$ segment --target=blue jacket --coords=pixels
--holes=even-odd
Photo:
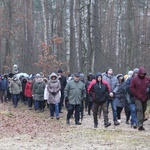
[[[0,82],[0,90],[7,90],[8,84],[6,79],[4,78],[5,79],[1,79]]]

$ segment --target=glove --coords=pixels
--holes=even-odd
[[[69,101],[68,97],[65,97],[65,107],[68,108]]]
[[[55,92],[50,93],[53,95],[54,95],[57,93]]]

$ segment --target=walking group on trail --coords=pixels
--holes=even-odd
[[[109,104],[112,110],[112,115],[113,125],[117,126],[121,124],[122,111],[124,108],[126,119],[126,124],[130,124],[133,129],[145,130],[143,123],[149,118],[146,118],[145,114],[147,107],[147,102],[150,97],[150,78],[146,76],[146,71],[144,67],[136,68],[132,71],[130,70],[127,75],[119,74],[115,76],[113,74],[113,69],[109,67],[104,73],[99,72],[95,74],[89,73],[86,78],[83,73],[77,72],[66,77],[63,75],[63,71],[60,69],[55,73],[51,73],[49,77],[45,77],[42,72],[32,76],[26,77],[22,76],[18,78],[17,73],[15,73],[11,78],[7,75],[0,75],[0,96],[1,104],[12,101],[14,108],[18,109],[17,108],[19,100],[28,106],[29,111],[34,110],[38,113],[42,113],[47,106],[49,108],[50,118],[59,120],[60,118],[59,114],[62,113],[62,107],[66,106],[65,107],[67,111],[66,120],[66,124],[71,125],[71,118],[74,116],[75,125],[82,125],[82,119],[87,111],[87,115],[93,114],[93,120],[94,128],[98,128],[98,119],[103,111],[104,127],[106,128],[112,125],[108,118],[109,110]]]

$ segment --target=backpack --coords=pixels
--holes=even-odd
[[[150,83],[149,83],[147,88],[146,91],[146,93],[149,100],[150,98]]]

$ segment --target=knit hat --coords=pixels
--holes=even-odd
[[[62,73],[64,72],[60,69],[59,68],[58,73]]]
[[[131,76],[133,75],[133,71],[131,69],[129,72],[128,70],[128,75]]]
[[[106,75],[108,72],[108,70],[113,69],[110,67],[108,67],[106,71]]]
[[[133,74],[140,72],[139,71],[138,67],[137,69],[136,67],[133,71]]]

